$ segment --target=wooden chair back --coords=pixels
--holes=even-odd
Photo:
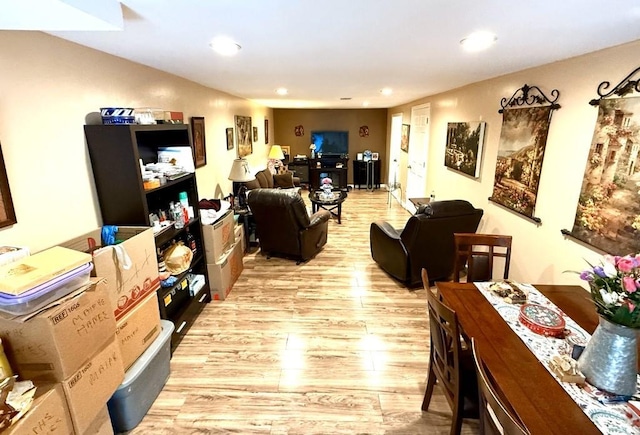
[[[454,281],[459,282],[461,273],[467,266],[467,282],[488,281],[493,280],[494,261],[497,257],[504,259],[504,269],[503,278],[508,279],[511,254],[512,236],[502,235],[467,233],[455,233],[454,238],[455,250]]]
[[[438,381],[444,390],[447,399],[452,408],[457,403],[460,390],[459,385],[460,379],[460,362],[461,346],[459,326],[456,313],[439,300],[437,296],[429,290],[427,298],[430,323],[430,331],[431,347],[430,364]]]
[[[529,435],[529,432],[520,421],[513,411],[500,396],[495,388],[493,380],[478,352],[477,345],[472,338],[472,350],[474,358],[478,383],[480,414],[480,434],[526,435]]]

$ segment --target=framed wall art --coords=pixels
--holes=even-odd
[[[258,141],[258,129],[255,125],[253,128],[253,141],[256,142]]]
[[[252,154],[252,124],[251,117],[245,116],[235,115],[235,121],[236,135],[238,147],[238,157],[244,157],[248,155]]]
[[[17,222],[12,200],[5,166],[2,151],[0,146],[0,227],[5,227],[13,225]]]
[[[198,168],[206,165],[205,131],[204,117],[191,117],[191,122],[193,145],[193,152],[195,164],[195,167]]]
[[[447,137],[445,149],[445,166],[475,178],[479,177],[486,122],[456,122],[447,124]]]
[[[234,129],[232,128],[226,128],[226,142],[227,150],[230,150],[234,148]]]
[[[269,142],[269,124],[268,119],[265,119],[264,122],[264,127],[265,135],[264,133],[265,139],[265,144],[268,144]]]
[[[401,142],[400,147],[402,151],[408,152],[409,142],[410,129],[410,125],[408,124],[402,124],[401,135]]]

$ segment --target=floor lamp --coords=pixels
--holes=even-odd
[[[254,180],[256,176],[252,175],[247,160],[242,158],[238,158],[233,161],[232,167],[228,177],[228,179],[236,183],[242,183]],[[246,194],[247,187],[243,184],[241,184],[236,193],[234,187],[234,194],[238,199],[238,207],[241,209],[247,209]]]

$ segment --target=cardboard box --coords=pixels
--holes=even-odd
[[[220,261],[222,257],[235,241],[234,224],[234,213],[230,210],[219,219],[212,225],[202,225],[206,259],[207,264],[214,264]]]
[[[62,383],[64,392],[74,428],[77,434],[85,434],[104,407],[109,399],[117,389],[124,379],[124,372],[121,355],[116,340],[112,339],[109,343],[92,356],[90,360]]]
[[[58,301],[56,305],[43,310],[27,320],[20,318],[12,320],[0,319],[0,336],[6,352],[12,362],[13,368],[23,379],[52,381],[61,382],[75,372],[97,351],[115,337],[116,323],[108,299],[106,281],[92,277],[91,284]]]
[[[243,253],[247,251],[247,249],[245,237],[245,233],[244,224],[240,223],[235,225],[235,241],[241,244],[241,249]]]
[[[114,431],[111,422],[110,416],[108,411],[108,407],[105,405],[91,424],[87,430],[83,435],[114,435]]]
[[[137,305],[135,309],[126,314],[124,317],[117,321],[116,330],[116,340],[118,343],[122,357],[124,370],[127,370],[143,353],[155,339],[159,334],[161,329],[160,322],[160,314],[157,297],[155,291],[141,303]]]
[[[53,434],[68,435],[73,433],[73,428],[65,397],[62,388],[61,384],[44,384],[40,385],[36,384],[36,390],[35,399],[31,407],[27,413],[11,427],[2,433],[5,435],[46,434]]]
[[[241,249],[241,243],[237,242],[232,247],[222,258],[217,264],[207,264],[207,271],[213,300],[225,300],[241,273],[243,269],[243,259],[244,253]]]
[[[158,267],[154,235],[151,227],[133,227],[119,226],[116,238],[124,241],[118,245],[99,248],[101,241],[101,229],[97,229],[81,236],[63,243],[62,246],[85,252],[93,252],[94,269],[91,275],[105,278],[107,282],[107,289],[116,321],[133,309],[140,303],[145,300],[146,296],[156,291],[159,287]],[[128,269],[126,259],[119,254],[124,251],[132,261]]]

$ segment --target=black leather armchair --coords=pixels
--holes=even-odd
[[[256,224],[256,233],[262,252],[268,256],[274,255],[295,258],[299,262],[306,261],[313,257],[327,243],[329,212],[322,209],[310,216],[308,213],[303,199],[296,190],[259,188],[250,190],[248,194],[248,204]]]
[[[454,232],[475,233],[484,210],[474,208],[469,202],[462,200],[450,200],[448,201],[437,201],[420,208],[415,215],[411,216],[401,231],[394,229],[389,223],[382,221],[373,222],[370,227],[370,245],[372,257],[385,272],[404,283],[408,287],[415,287],[421,285],[421,268],[426,268],[430,281],[450,280],[454,269],[455,257]]]

